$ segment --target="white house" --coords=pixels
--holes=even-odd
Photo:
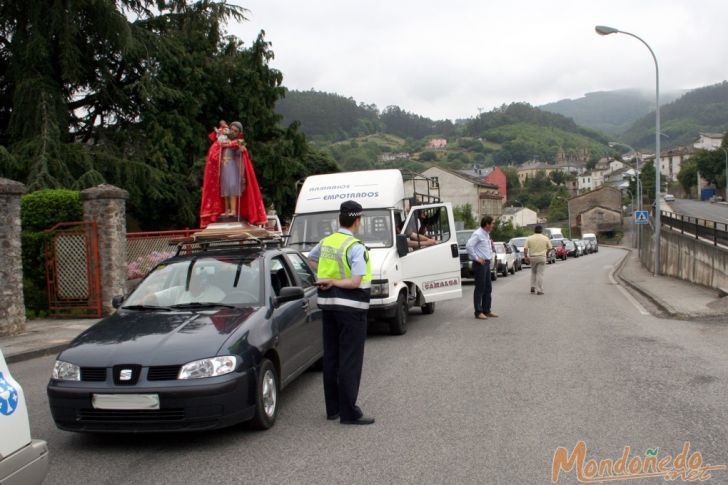
[[[513,227],[522,227],[530,225],[534,225],[538,223],[537,213],[529,208],[519,207],[507,207],[503,209],[503,215],[499,216],[501,221],[510,221]]]
[[[698,139],[694,142],[693,147],[697,149],[714,150],[720,147],[722,143],[723,138],[726,134],[716,133],[704,133],[700,132]]]
[[[455,207],[470,204],[473,217],[479,222],[484,215],[490,215],[495,218],[502,214],[502,199],[498,191],[498,185],[486,182],[481,179],[472,177],[438,166],[433,166],[424,171],[423,175],[430,178],[436,177],[438,182],[440,198],[443,202],[450,202]]]
[[[586,173],[577,177],[577,189],[578,193],[582,193],[586,191],[595,189],[593,178],[591,173]]]

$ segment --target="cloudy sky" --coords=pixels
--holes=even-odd
[[[728,80],[728,3],[724,0],[423,0],[371,0],[367,2],[348,0],[231,0],[248,9],[248,21],[229,25],[228,31],[249,43],[264,29],[276,56],[271,65],[284,73],[284,85],[290,89],[332,92],[383,108],[392,105],[434,119],[471,117],[507,102],[522,101],[537,105],[566,98],[578,98],[591,91],[638,88],[654,94],[655,78],[654,64],[647,48],[635,38],[621,34],[598,36],[593,27],[599,23],[638,35],[653,48],[660,66],[660,91],[694,88]]]

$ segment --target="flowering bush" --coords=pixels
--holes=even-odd
[[[174,256],[175,252],[169,252],[155,251],[147,255],[141,256],[132,262],[128,263],[127,270],[127,279],[133,279],[142,278],[153,268],[162,261]]]

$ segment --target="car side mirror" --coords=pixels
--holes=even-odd
[[[302,287],[294,286],[296,287],[285,287],[281,288],[279,295],[273,299],[274,306],[277,307],[286,302],[298,300],[304,298],[304,291]]]
[[[408,237],[404,234],[396,234],[396,245],[397,253],[399,257],[403,257],[407,255],[409,251],[408,244]]]
[[[112,306],[114,309],[118,309],[121,305],[125,299],[123,295],[117,295],[112,298]]]

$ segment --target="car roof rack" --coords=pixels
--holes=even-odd
[[[205,229],[187,237],[171,240],[169,244],[177,246],[176,256],[202,252],[217,251],[227,251],[244,249],[259,250],[271,248],[281,248],[287,236],[243,223],[233,224],[211,224]]]

